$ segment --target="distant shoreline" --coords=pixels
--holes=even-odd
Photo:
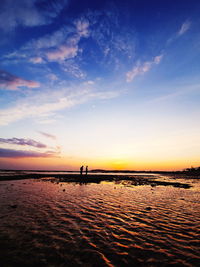
[[[126,174],[122,175],[112,174],[90,174],[86,175],[74,174],[75,173],[69,174],[63,174],[55,173],[57,174],[39,173],[28,173],[24,173],[24,175],[22,171],[15,171],[15,174],[11,175],[5,175],[0,176],[0,181],[7,181],[27,179],[42,179],[49,180],[53,182],[72,182],[84,184],[91,183],[99,183],[105,181],[115,182],[126,181],[130,185],[149,185],[154,186],[161,185],[166,186],[170,185],[175,187],[184,188],[189,188],[192,186],[187,183],[177,182],[176,180],[179,178],[183,179],[188,180],[188,178],[193,179],[200,179],[200,177],[189,177],[185,175],[165,175],[174,179],[175,181],[163,181],[163,179],[158,179],[163,177],[154,176],[153,173],[147,173],[143,175],[130,175]],[[160,174],[163,175],[162,171]]]
[[[147,174],[151,173],[156,174],[185,174],[185,171],[157,171],[149,170],[151,171],[143,170],[145,171],[129,170],[109,170],[97,169],[93,169],[95,170],[90,170],[89,173],[147,173]],[[65,172],[76,173],[80,171],[78,170],[30,170],[22,169],[18,170],[14,169],[0,169],[0,172],[35,172],[58,172],[56,173]]]
[[[88,173],[91,174],[116,174],[148,174],[153,174],[168,175],[172,175],[174,176],[179,175],[184,176],[183,178],[191,177],[196,178],[200,178],[200,167],[196,168],[189,168],[185,170],[179,171],[151,171],[153,170],[148,171],[142,170],[144,171],[130,170],[111,170],[97,169],[89,170]],[[24,170],[4,169],[0,169],[0,173],[3,172],[7,173],[12,172],[16,173],[16,176],[21,173],[26,173],[30,172],[35,173],[56,173],[60,174],[61,173],[66,173],[77,174],[79,173],[79,169],[78,171],[74,170]]]

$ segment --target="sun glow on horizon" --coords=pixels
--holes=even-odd
[[[15,169],[38,170],[44,170],[79,171],[80,166],[82,165],[86,166],[87,165],[89,166],[89,170],[95,169],[114,170],[119,170],[124,171],[122,170],[149,171],[175,171],[182,170],[191,166],[195,167],[199,167],[199,161],[195,159],[190,159],[190,161],[187,160],[183,161],[160,161],[156,160],[154,161],[150,160],[142,161],[138,160],[122,159],[117,158],[113,159],[100,159],[96,160],[87,158],[88,159],[84,159],[80,158],[75,160],[76,159],[70,159],[66,157],[62,157],[58,158],[20,158],[6,160],[2,158],[0,168],[5,169]]]

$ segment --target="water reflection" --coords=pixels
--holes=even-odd
[[[198,246],[200,241],[198,232],[200,220],[199,186],[197,182],[192,189],[187,189],[159,186],[154,187],[148,186],[125,186],[120,183],[104,182],[100,184],[70,183],[60,183],[55,180],[50,181],[46,180],[24,180],[20,181],[12,181],[0,182],[0,247],[2,251],[0,259],[3,266],[15,266],[20,264],[30,266],[131,266],[166,266],[172,264],[183,266],[196,266],[200,260]]]

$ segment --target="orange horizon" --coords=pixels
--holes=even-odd
[[[187,168],[200,166],[200,162],[196,160],[164,161],[158,161],[160,162],[152,161],[130,161],[122,159],[121,160],[109,159],[111,160],[106,159],[102,160],[102,159],[97,160],[85,159],[79,159],[55,158],[22,158],[15,158],[5,159],[1,158],[0,169],[9,170],[33,170],[56,171],[79,171],[80,166],[83,165],[85,166],[88,165],[90,170],[96,169],[109,170],[126,171],[124,170],[137,171],[181,171]]]

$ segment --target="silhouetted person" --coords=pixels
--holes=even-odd
[[[80,169],[80,175],[84,174],[83,173],[83,170],[84,166],[81,166]]]
[[[86,176],[88,173],[88,166],[86,166]]]

